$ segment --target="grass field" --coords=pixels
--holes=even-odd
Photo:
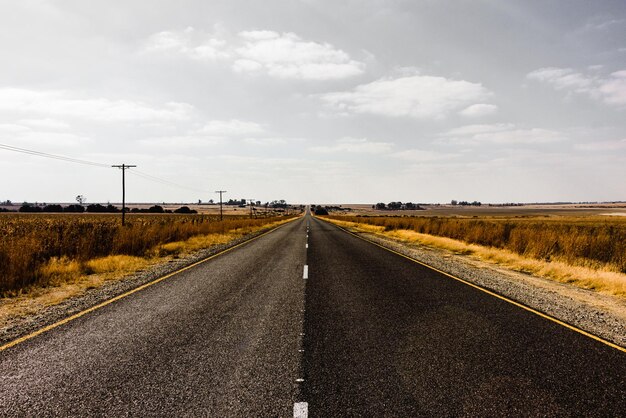
[[[239,236],[287,218],[275,217],[251,219],[246,216],[226,216],[221,223],[217,216],[195,215],[128,215],[126,227],[121,227],[119,215],[37,214],[2,214],[0,218],[0,295],[16,294],[33,285],[44,286],[57,284],[77,276],[112,271],[133,271],[145,265],[150,258],[176,254],[226,242]]]
[[[626,295],[626,218],[597,216],[579,217],[531,217],[517,218],[491,217],[469,218],[447,217],[432,217],[346,216],[328,216],[333,221],[348,226],[357,227],[363,231],[377,233],[408,242],[414,242],[472,255],[522,271],[565,282],[576,283],[582,287],[595,289],[622,296]]]

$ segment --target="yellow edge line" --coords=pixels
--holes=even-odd
[[[39,329],[31,333],[11,341],[1,346],[0,347],[0,352],[12,347],[74,320],[108,305],[160,282],[219,256],[275,231],[280,228],[295,220],[300,219],[300,217],[295,217],[282,224],[275,227],[268,231],[249,239],[234,246],[230,247],[197,262],[149,282],[117,296],[54,323]]]
[[[626,352],[626,348],[623,347],[576,327],[535,309],[501,295],[475,284],[438,269],[406,255],[386,247],[350,231],[340,226],[335,224],[328,220],[323,220],[351,235],[412,261],[446,276],[472,287],[490,295],[514,305],[560,325],[585,336],[591,338],[619,351]]]

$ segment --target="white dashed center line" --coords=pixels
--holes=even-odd
[[[298,402],[294,404],[293,411],[293,417],[296,418],[307,418],[308,416],[308,403],[306,402]]]
[[[304,265],[303,274],[303,279],[308,279],[308,265]]]

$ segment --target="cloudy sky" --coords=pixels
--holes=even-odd
[[[626,3],[622,0],[262,0],[166,1],[0,0],[0,144],[105,164],[136,164],[139,172],[126,176],[129,201],[193,201],[215,198],[214,190],[229,190],[228,197],[311,203],[327,202],[348,203],[387,201],[448,202],[452,199],[503,202],[626,200]],[[120,201],[120,173],[118,169],[59,161],[0,149],[0,200],[66,202],[83,193],[89,202]]]

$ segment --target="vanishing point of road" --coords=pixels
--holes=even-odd
[[[622,416],[626,410],[626,353],[354,236],[334,226],[307,215],[239,247],[0,352],[0,416],[281,416],[343,417],[352,416]]]

